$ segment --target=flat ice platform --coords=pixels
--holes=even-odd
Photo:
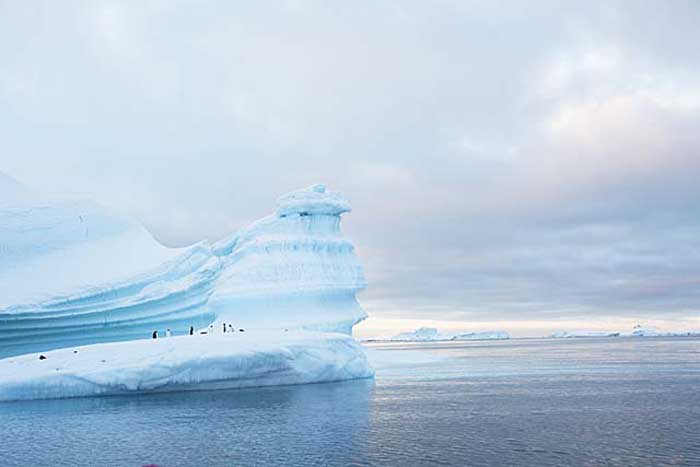
[[[374,375],[362,348],[352,337],[345,334],[289,330],[253,330],[224,334],[183,336],[81,346],[44,352],[46,359],[40,360],[38,352],[0,360],[0,401],[59,398],[157,392],[237,388],[327,382],[370,377]]]

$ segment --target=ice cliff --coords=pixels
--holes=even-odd
[[[167,248],[159,243],[137,222],[88,200],[38,194],[0,173],[0,357],[89,344],[149,338],[154,329],[162,336],[168,327],[177,335],[186,333],[190,325],[199,328],[221,322],[233,323],[237,328],[260,329],[299,329],[351,333],[352,326],[366,317],[354,295],[366,285],[353,245],[340,231],[341,215],[351,209],[345,197],[318,185],[280,197],[275,213],[216,243],[202,242],[186,248]]]

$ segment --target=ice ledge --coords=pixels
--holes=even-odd
[[[302,215],[318,214],[337,215],[351,211],[349,200],[339,193],[326,190],[326,186],[321,184],[317,184],[304,189],[294,191],[279,197],[277,203],[278,207],[277,212],[277,217],[284,217],[295,214]]]
[[[0,401],[25,400],[157,392],[254,387],[327,382],[372,377],[374,374],[361,347],[352,337],[342,334],[299,331],[270,330],[228,334],[186,336],[93,345],[56,350],[44,353],[47,359],[39,360],[39,354],[29,354],[0,360]]]

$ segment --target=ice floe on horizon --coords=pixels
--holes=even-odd
[[[598,337],[693,337],[700,336],[700,331],[661,331],[652,326],[638,324],[633,327],[632,332],[609,331],[559,331],[551,334],[549,337],[554,338],[575,338]]]
[[[508,333],[504,331],[477,331],[441,332],[436,328],[430,327],[422,327],[413,331],[403,332],[386,339],[377,339],[379,340],[409,342],[453,341],[475,340],[509,339],[510,337]]]

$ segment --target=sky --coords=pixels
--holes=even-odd
[[[700,329],[700,21],[700,3],[693,1],[427,1],[339,2],[313,1],[237,2],[150,1],[20,2],[0,0],[0,169],[24,183],[48,191],[84,194],[139,219],[164,245],[183,246],[205,238],[215,240],[274,210],[277,196],[320,181],[350,197],[354,211],[344,217],[343,229],[354,241],[370,286],[359,298],[371,317],[360,331],[370,336],[425,325],[464,330],[505,329],[515,335],[536,335],[561,329],[628,330],[638,321],[665,329]]]

